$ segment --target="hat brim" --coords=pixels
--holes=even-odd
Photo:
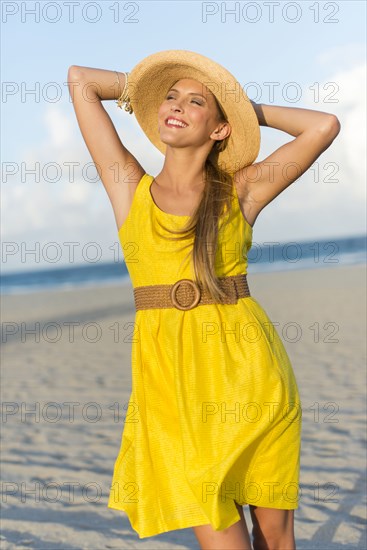
[[[231,126],[231,130],[226,149],[218,154],[218,165],[230,173],[234,173],[245,166],[252,164],[257,157],[260,146],[260,130],[258,120],[252,104],[239,83],[228,70],[212,60],[200,54],[185,50],[167,50],[150,55],[137,64],[129,74],[127,94],[137,121],[150,141],[165,155],[166,145],[161,141],[158,129],[158,109],[165,98],[167,92],[174,83],[183,78],[195,79],[205,85],[215,96],[224,111]]]

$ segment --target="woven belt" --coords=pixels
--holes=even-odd
[[[239,297],[250,297],[250,292],[248,287],[246,274],[226,277],[219,279],[219,283],[226,295],[222,302],[215,301],[206,290],[198,286],[196,282],[190,279],[182,279],[171,285],[155,285],[135,287],[133,290],[136,310],[156,308],[170,308],[174,307],[181,310],[189,310],[199,305],[203,305],[216,303],[231,304],[236,304]]]

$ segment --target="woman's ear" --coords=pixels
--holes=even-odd
[[[221,122],[219,126],[213,132],[210,137],[213,139],[218,140],[222,140],[230,136],[231,131],[231,127],[229,123],[227,122]]]

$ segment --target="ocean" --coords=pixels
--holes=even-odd
[[[271,242],[264,242],[260,244],[254,242],[248,254],[248,274],[260,272],[286,271],[290,270],[323,268],[343,265],[366,264],[366,235],[359,235],[342,238],[279,243]],[[21,294],[53,289],[68,289],[78,287],[105,285],[113,285],[130,282],[129,275],[124,261],[82,265],[43,269],[23,270],[1,275],[1,294]]]

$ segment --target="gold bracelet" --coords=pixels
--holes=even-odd
[[[115,71],[116,75],[117,75],[117,79],[116,83],[118,83],[119,87],[119,92],[120,90],[120,86],[121,88],[120,82],[119,75],[117,71]]]
[[[125,78],[125,83],[124,88],[122,92],[116,102],[117,106],[121,109],[122,109],[122,105],[124,105],[124,110],[130,114],[132,114],[133,110],[128,97],[124,98],[128,87],[128,77],[129,73],[128,72],[124,72]],[[120,88],[120,81],[119,76],[117,71],[115,71],[117,75],[118,79],[119,86]]]

